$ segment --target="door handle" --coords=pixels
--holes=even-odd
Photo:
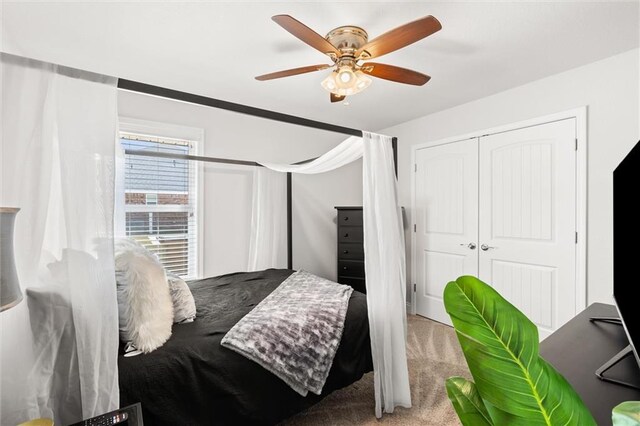
[[[490,246],[486,245],[488,244],[482,244],[480,247],[483,251],[487,251],[491,249],[495,249],[498,247]]]
[[[459,244],[462,246],[467,246],[470,250],[474,250],[476,248],[476,244],[472,242],[470,243],[466,244],[464,243]]]

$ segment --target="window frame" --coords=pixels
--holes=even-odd
[[[191,155],[201,156],[204,149],[205,137],[204,129],[179,125],[171,123],[165,123],[139,119],[123,116],[119,116],[119,127],[117,137],[117,149],[121,149],[120,143],[121,133],[129,133],[138,135],[142,137],[146,136],[161,139],[175,139],[193,142],[194,146],[191,150]],[[196,173],[195,182],[196,210],[196,261],[196,276],[192,277],[186,277],[188,280],[203,278],[204,241],[203,215],[204,199],[204,184],[203,163],[195,160],[194,169]],[[123,205],[121,210],[125,211],[125,206]],[[121,200],[118,195],[115,200]],[[155,212],[159,206],[155,205]],[[121,201],[124,202],[124,196]]]

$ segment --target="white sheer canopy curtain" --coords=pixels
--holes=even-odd
[[[300,165],[285,165],[269,163],[262,163],[265,167],[281,172],[312,174],[328,172],[363,157],[363,187],[364,243],[368,312],[374,370],[375,399],[376,404],[375,415],[381,418],[382,412],[393,413],[395,406],[411,407],[411,402],[406,352],[406,303],[404,234],[402,224],[401,208],[398,203],[397,184],[394,167],[391,137],[363,131],[363,138],[351,137],[327,153],[311,162]],[[261,203],[254,203],[254,214],[263,217],[277,217],[284,214],[280,207],[265,200]],[[268,234],[252,238],[269,239]]]
[[[119,403],[117,363],[118,339],[118,322],[113,254],[114,154],[117,131],[117,80],[1,53],[2,96],[1,185],[0,206],[21,208],[16,218],[14,241],[17,271],[25,300],[15,307],[0,314],[0,424],[9,425],[40,417],[53,417],[56,424],[68,424],[116,408]]]
[[[257,271],[269,268],[285,268],[287,264],[286,240],[287,236],[286,206],[287,200],[286,174],[275,172],[263,167],[255,167],[253,181],[252,204],[251,233],[248,266],[247,271]]]
[[[374,379],[377,417],[381,416],[381,405],[385,412],[393,412],[395,406],[411,407],[411,400],[406,352],[406,286],[405,247],[401,208],[398,203],[397,184],[394,167],[391,137],[374,134],[365,134],[363,162],[363,210],[365,269],[371,340],[374,369]]]

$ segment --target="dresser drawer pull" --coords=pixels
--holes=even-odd
[[[347,233],[345,233],[344,236],[346,238],[350,235]]]
[[[343,253],[343,254],[347,254],[350,252],[348,250],[344,250]]]
[[[349,219],[348,215],[347,217],[346,215],[344,218],[344,221],[348,221]]]
[[[348,270],[348,268],[349,267],[345,266],[344,265],[343,270]]]

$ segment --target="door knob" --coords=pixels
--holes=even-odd
[[[470,249],[473,250],[476,248],[476,244],[472,242],[467,244],[463,243],[459,244],[462,246],[466,246]]]
[[[479,247],[484,251],[488,251],[489,249],[493,249],[498,248],[493,246],[488,246],[487,244],[483,244]]]

